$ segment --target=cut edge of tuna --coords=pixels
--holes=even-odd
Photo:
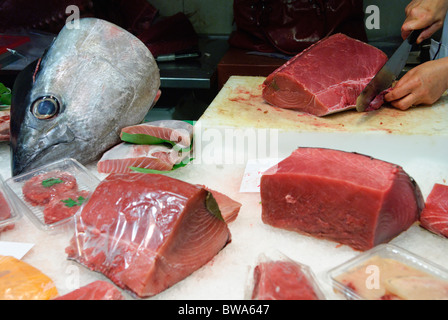
[[[266,171],[261,178],[260,190],[262,202],[262,221],[268,225],[348,245],[354,249],[364,251],[382,243],[390,241],[417,221],[424,205],[422,194],[416,182],[400,166],[357,153],[321,148],[299,148],[284,160]]]

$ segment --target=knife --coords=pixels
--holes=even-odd
[[[394,82],[405,66],[413,44],[415,44],[418,37],[423,30],[424,29],[412,31],[410,35],[404,41],[380,70],[369,83],[357,98],[356,109],[359,113],[365,111],[375,97],[385,90],[391,87],[392,83]]]

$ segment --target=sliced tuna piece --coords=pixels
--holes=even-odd
[[[208,262],[230,242],[231,234],[219,211],[217,203],[209,191],[201,187],[159,174],[130,173],[128,174],[111,174],[101,182],[82,209],[75,217],[75,234],[66,250],[69,259],[73,259],[93,270],[100,272],[109,278],[118,286],[140,297],[149,297],[157,294],[185,278]]]
[[[299,148],[288,157],[262,175],[260,188],[262,204],[262,219],[264,223],[277,227],[338,242],[359,250],[367,250],[378,244],[387,242],[410,227],[417,220],[425,204],[418,185],[400,166],[360,154],[321,148]]]
[[[265,81],[262,96],[270,104],[278,107],[297,110],[317,116],[323,116],[355,107],[357,98],[362,91],[387,60],[387,56],[380,50],[363,42],[351,38],[342,34],[335,34],[317,43],[295,56],[268,76]]]
[[[298,264],[292,261],[268,261],[259,263],[254,270],[254,286],[251,299],[256,300],[319,300],[319,296],[316,292],[311,279],[309,279],[307,274],[303,272],[301,265]]]
[[[124,297],[120,291],[112,284],[106,281],[98,280],[72,291],[64,295],[58,297],[52,300],[124,300]]]
[[[426,200],[425,206],[420,217],[420,225],[424,228],[432,232],[437,234],[448,238],[448,186],[441,184],[435,184],[432,189]]]
[[[157,121],[147,122],[137,125],[127,127],[122,129],[121,134],[121,140],[128,142],[142,144],[154,144],[158,143],[171,142],[182,148],[190,147],[193,135],[193,126],[188,122],[177,120],[159,120]]]
[[[45,205],[43,212],[44,220],[45,224],[53,224],[71,217],[75,215],[89,195],[89,191],[83,190],[71,190],[64,193],[56,195],[55,197],[51,199],[49,203]]]
[[[28,201],[32,206],[44,205],[50,202],[52,198],[53,198],[59,194],[72,190],[77,190],[78,185],[75,177],[67,172],[55,170],[53,171],[34,176],[26,182],[24,184],[22,188],[24,199]]]
[[[97,164],[98,173],[123,173],[132,172],[132,167],[162,171],[168,171],[172,170],[174,165],[183,161],[190,153],[177,150],[165,145],[147,145],[131,144],[123,142],[104,153],[102,157]]]
[[[10,111],[8,110],[6,111],[0,111],[0,141],[9,141],[10,137]]]

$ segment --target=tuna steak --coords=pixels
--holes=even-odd
[[[420,225],[424,228],[434,233],[448,238],[448,186],[440,184],[435,184],[428,197],[427,197],[424,210],[422,212],[420,219]]]
[[[73,158],[85,165],[99,159],[103,152],[120,142],[120,133],[122,128],[141,123],[157,98],[160,84],[159,70],[152,54],[144,44],[129,32],[109,22],[94,18],[79,19],[79,28],[64,27],[44,56],[36,63],[31,64],[19,74],[14,85],[11,106],[11,126],[12,174],[15,175],[64,158]]]
[[[358,40],[353,39],[342,34],[335,34],[315,44],[294,57],[267,77],[264,83],[263,98],[270,104],[278,107],[297,110],[317,116],[322,116],[354,108],[356,104],[356,99],[366,86],[387,60],[387,56],[380,50]]]
[[[113,281],[118,286],[140,297],[149,297],[157,294],[185,278],[211,260],[231,239],[230,232],[220,213],[216,202],[210,192],[203,188],[159,174],[129,173],[131,174],[111,174],[100,183],[89,200],[75,217],[75,233],[70,245],[66,250],[69,258],[75,260],[91,269],[102,273]]]
[[[367,250],[378,244],[387,242],[410,227],[418,219],[424,203],[420,190],[416,183],[400,166],[359,154],[330,149],[312,148],[299,148],[284,160],[264,173],[261,179],[262,218],[263,222],[272,226],[338,242],[359,250]]]

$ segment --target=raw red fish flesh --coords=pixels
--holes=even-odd
[[[70,190],[76,190],[78,186],[75,177],[69,173],[61,171],[53,171],[34,176],[23,185],[22,190],[24,199],[34,206],[43,205],[49,203],[51,199],[58,195]]]
[[[217,203],[220,210],[222,216],[226,223],[229,223],[235,221],[237,217],[242,204],[232,199],[226,195],[217,191],[210,189],[202,185],[198,185],[204,188],[211,192]]]
[[[370,45],[342,34],[336,34],[318,42],[291,59],[268,76],[265,81],[262,96],[270,104],[278,107],[297,110],[317,116],[322,116],[354,108],[358,96],[387,60],[387,56],[380,50]]]
[[[6,111],[0,111],[0,141],[9,141],[10,135],[10,111],[8,110]]]
[[[436,183],[428,196],[426,200],[425,207],[422,212],[420,218],[420,225],[424,228],[432,232],[437,234],[448,238],[448,186],[446,185]]]
[[[52,300],[124,300],[124,297],[120,291],[112,284],[106,281],[98,280],[91,283],[73,291],[61,296],[57,297]]]
[[[261,178],[262,219],[264,223],[277,227],[346,244],[357,250],[367,250],[378,244],[387,242],[410,227],[417,220],[424,205],[424,201],[418,185],[400,166],[360,154],[321,148],[299,148],[288,157],[264,173]]]
[[[75,234],[66,250],[69,259],[75,260],[91,269],[102,273],[114,282],[119,287],[129,291],[139,297],[149,297],[157,294],[185,278],[208,262],[231,241],[231,233],[219,212],[217,204],[210,192],[203,188],[159,174],[132,173],[126,174],[117,174],[113,173],[104,179],[95,190],[89,200],[75,217]]]
[[[71,217],[75,215],[81,206],[88,197],[89,195],[89,191],[83,190],[70,190],[51,199],[49,203],[45,205],[45,207],[43,211],[44,221],[45,224],[52,224],[66,219]]]
[[[119,144],[103,154],[103,155],[97,164],[97,170],[101,173],[124,173],[133,172],[132,167],[162,171],[168,171],[172,170],[174,165],[181,163],[191,153],[182,151],[163,145],[142,145],[123,142]]]
[[[147,122],[137,125],[126,127],[122,129],[121,134],[123,140],[123,134],[144,135],[154,137],[168,141],[170,141],[184,148],[190,146],[192,141],[193,133],[193,126],[189,123],[184,121],[176,120],[156,120],[158,121]]]
[[[254,270],[254,286],[251,299],[256,300],[319,300],[319,296],[316,292],[312,282],[302,270],[301,266],[292,261],[269,261],[259,263]]]
[[[0,232],[1,232],[15,228],[13,227],[15,226],[11,224],[1,227],[2,222],[4,222],[9,219],[10,219],[11,215],[11,209],[2,192],[0,190]]]

